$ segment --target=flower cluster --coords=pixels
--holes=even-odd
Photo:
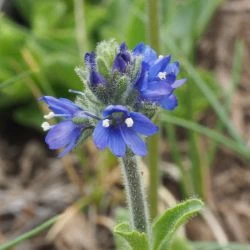
[[[49,130],[45,140],[51,150],[64,148],[59,157],[63,156],[89,137],[91,134],[97,148],[102,150],[108,147],[116,157],[123,157],[128,147],[135,154],[142,156],[147,155],[147,149],[142,137],[152,135],[159,130],[150,120],[159,106],[170,111],[177,106],[177,100],[174,94],[174,90],[185,82],[186,78],[177,80],[177,76],[179,72],[179,62],[170,62],[171,56],[158,56],[156,52],[149,46],[142,43],[138,44],[131,52],[123,42],[120,46],[113,40],[101,42],[96,48],[96,52],[86,53],[84,59],[85,64],[83,68],[76,68],[76,72],[79,76],[83,83],[83,91],[68,90],[76,95],[75,103],[65,98],[56,98],[48,96],[41,97],[40,100],[46,102],[51,112],[43,118],[48,119],[59,117],[61,121],[54,125],[50,125],[47,121],[42,124],[43,130]]]

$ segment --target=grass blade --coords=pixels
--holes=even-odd
[[[5,81],[0,84],[0,89],[3,88],[4,88],[12,84],[16,83],[16,82],[25,78],[29,76],[34,73],[34,71],[33,73],[30,69],[30,71],[26,71],[20,74]]]
[[[228,138],[220,133],[211,129],[205,127],[194,122],[180,118],[170,115],[165,113],[161,115],[161,121],[164,123],[168,123],[180,126],[184,128],[189,129],[204,135],[210,138],[220,144],[240,154],[246,158],[246,159],[250,160],[250,151],[246,146],[236,142],[229,138]]]
[[[180,55],[177,48],[173,42],[169,39],[170,40],[166,40],[166,45],[168,46],[172,53],[176,54],[181,60],[181,64],[196,85],[204,95],[217,114],[232,137],[239,142],[244,143],[242,138],[241,138],[236,130],[232,124],[231,121],[228,116],[226,111],[216,98],[212,91],[207,85],[206,83],[198,73],[189,61],[186,58],[182,57],[181,59]]]

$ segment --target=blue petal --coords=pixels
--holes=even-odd
[[[149,78],[150,80],[155,78],[155,76],[156,78],[159,72],[164,72],[171,59],[171,56],[169,55],[157,60],[150,69],[149,72]]]
[[[147,150],[145,142],[142,140],[132,128],[129,128],[124,125],[124,126],[119,127],[123,138],[128,147],[137,155],[144,156],[147,154]]]
[[[177,80],[171,85],[173,88],[177,88],[183,85],[187,80],[188,79],[185,78]]]
[[[164,99],[163,97],[159,103],[162,108],[169,110],[173,110],[178,104],[178,102],[176,96],[172,94],[172,95],[164,97]]]
[[[137,81],[136,79],[135,88],[138,89],[140,91],[147,88],[148,78],[148,73],[147,71],[148,65],[147,65],[144,63],[142,63],[142,65],[140,75],[139,74]]]
[[[113,70],[116,70],[122,73],[125,73],[127,65],[126,61],[120,56],[122,55],[117,54],[119,55],[116,55],[113,65]]]
[[[138,43],[133,50],[133,54],[138,55],[144,55],[147,45],[144,44],[146,43],[140,42],[142,43]]]
[[[178,75],[179,71],[180,71],[180,67],[179,62],[173,62],[175,63],[168,64],[165,70],[164,70],[167,74],[174,73],[172,74]]]
[[[91,68],[93,70],[97,69],[96,68],[96,59],[95,61],[96,56],[94,52],[90,52],[92,53],[86,53],[84,58],[85,64]]]
[[[120,46],[120,51],[116,56],[113,65],[113,70],[117,70],[121,72],[121,73],[125,73],[126,71],[127,66],[130,61],[130,54],[127,49],[127,45],[124,43],[123,42]]]
[[[126,151],[126,146],[123,137],[121,135],[119,128],[115,128],[111,127],[110,130],[109,139],[108,141],[109,147],[113,154],[117,156],[118,157],[122,157],[124,156]]]
[[[50,149],[57,149],[65,147],[73,141],[75,141],[75,138],[79,136],[80,134],[80,130],[72,121],[68,120],[67,121],[63,121],[56,125],[52,128],[49,131],[45,139],[45,141],[48,145]]]
[[[128,52],[128,48],[125,42],[123,42],[120,46],[120,54],[123,59],[126,63],[129,63],[131,58],[130,55],[129,50]]]
[[[47,104],[50,110],[51,110],[56,114],[67,114],[72,115],[76,112],[82,110],[71,101],[67,99],[63,98],[59,98],[59,99],[49,96],[44,96],[39,99],[41,101],[45,101]]]
[[[119,48],[121,52],[123,52],[127,51],[128,48],[125,42],[123,42],[122,44],[121,42],[120,48]]]
[[[134,122],[132,129],[139,133],[147,136],[152,135],[158,131],[158,127],[153,124],[151,120],[144,115],[140,113],[135,112],[131,112],[130,115]]]
[[[113,65],[113,70],[116,70],[122,73],[125,73],[126,71],[127,66],[130,60],[130,56],[129,53],[118,53],[115,58]]]
[[[103,112],[103,116],[106,117],[110,115],[115,112],[121,112],[127,114],[129,114],[129,112],[127,108],[121,105],[109,105]]]
[[[152,82],[148,83],[147,89],[142,91],[141,92],[142,96],[146,97],[147,98],[155,98],[171,94],[173,91],[173,89],[170,84],[169,84],[164,81],[154,81],[156,82]]]
[[[166,75],[166,77],[165,81],[169,84],[173,84],[176,80],[176,75],[172,73],[170,73]]]
[[[143,55],[143,62],[150,64],[151,64],[156,60],[157,60],[158,56],[157,58],[157,54],[150,46],[143,44],[145,43],[139,43],[133,50],[133,54],[136,55]]]
[[[58,156],[59,158],[62,157],[72,150],[75,146],[80,135],[80,130],[76,131],[74,131],[73,135],[72,133],[71,141],[65,148]]]
[[[105,78],[99,73],[95,71],[92,71],[90,74],[90,82],[92,86],[96,86],[100,84],[105,84],[106,82]]]
[[[103,127],[102,123],[102,119],[101,121],[99,121],[93,133],[93,140],[95,144],[98,149],[103,150],[107,147],[108,143],[109,136],[110,132],[110,128],[107,128]]]

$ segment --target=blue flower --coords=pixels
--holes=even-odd
[[[76,124],[71,121],[75,117],[87,117],[82,110],[72,102],[70,100],[63,98],[58,99],[50,96],[44,96],[39,99],[41,101],[45,101],[51,111],[53,111],[43,117],[46,119],[50,119],[54,117],[60,117],[65,118],[61,122],[55,125],[51,125],[47,122],[43,122],[42,126],[45,131],[49,130],[45,140],[50,149],[54,150],[64,148],[64,149],[59,155],[59,157],[62,157],[74,148],[82,132],[86,127],[83,125]]]
[[[171,60],[171,56],[157,56],[157,54],[150,46],[140,43],[134,48],[133,53],[136,56],[142,56],[142,66],[140,75],[135,85],[139,92],[140,98],[141,100],[155,103],[160,106],[166,109],[170,110],[174,109],[177,105],[177,100],[174,94],[174,90],[179,87],[185,83],[186,79],[177,80],[177,76],[180,70],[180,66],[178,62],[169,63]]]
[[[127,47],[126,43],[122,43],[120,46],[119,51],[115,58],[113,65],[113,70],[116,70],[122,73],[125,73],[127,68],[127,66],[130,62],[131,61],[131,57]]]
[[[97,70],[96,60],[96,56],[94,52],[90,52],[92,53],[86,53],[84,58],[85,62],[85,63],[90,69],[90,73],[89,77],[90,85],[93,87],[95,87],[102,84],[106,84],[106,80]]]
[[[147,154],[147,150],[145,142],[140,138],[139,134],[147,136],[154,134],[158,131],[158,127],[153,124],[147,117],[140,113],[136,112],[130,112],[126,107],[119,105],[109,105],[103,112],[103,119],[98,122],[94,131],[93,136],[94,142],[98,149],[104,150],[108,146],[115,156],[120,157],[124,157],[126,150],[126,146],[132,150],[134,154],[144,156]]]

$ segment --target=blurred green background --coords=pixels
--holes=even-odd
[[[145,1],[141,0],[130,1],[126,0],[88,1],[83,5],[82,1],[60,0],[18,0],[16,1],[8,1],[10,17],[2,12],[0,22],[1,26],[0,49],[1,58],[0,71],[1,91],[0,106],[2,110],[15,105],[18,107],[13,115],[17,121],[27,126],[37,127],[41,121],[34,95],[41,93],[59,96],[68,96],[67,89],[81,89],[78,79],[73,69],[83,62],[83,53],[94,48],[97,42],[106,39],[115,38],[118,42],[126,41],[130,49],[141,41],[146,41],[146,24]],[[174,1],[168,0],[163,2],[161,10],[161,26],[162,52],[169,54],[168,41],[174,42],[190,60],[194,61],[196,44],[206,27],[214,11],[221,1],[216,0],[206,1]],[[195,98],[195,107],[200,106],[195,112],[197,116],[208,104],[205,98]],[[202,72],[204,78],[209,78],[208,85],[215,85],[212,75],[207,72]],[[184,109],[180,108],[178,113],[185,113]],[[200,97],[200,93],[194,93],[195,97]],[[179,58],[178,53],[173,58]],[[197,92],[194,87],[192,92]],[[199,13],[199,17],[194,13]]]

